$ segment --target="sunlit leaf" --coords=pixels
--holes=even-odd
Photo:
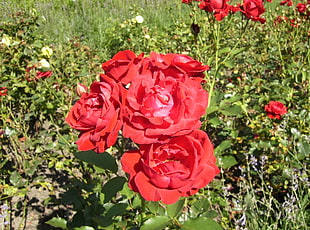
[[[57,228],[66,229],[67,229],[67,221],[65,219],[58,217],[53,217],[53,218],[45,222],[45,223]]]
[[[73,154],[77,157],[77,158],[83,161],[96,165],[96,166],[101,168],[110,170],[113,172],[117,172],[118,166],[117,168],[117,164],[115,160],[111,155],[107,153],[97,154],[96,152],[92,151],[80,151]]]
[[[145,223],[141,226],[140,230],[161,230],[168,226],[171,222],[171,220],[166,216],[155,216],[157,217],[153,217],[144,222]]]

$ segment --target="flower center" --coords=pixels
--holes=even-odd
[[[171,95],[166,89],[159,86],[154,86],[151,90],[146,96],[143,100],[141,111],[147,116],[164,117],[169,115],[172,108],[174,104],[173,99]]]

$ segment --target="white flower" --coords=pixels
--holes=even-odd
[[[50,66],[49,62],[45,59],[41,59],[39,62],[39,67],[42,68],[50,68]]]
[[[144,22],[144,18],[141,16],[136,16],[135,19],[137,23],[143,23]]]
[[[150,35],[147,34],[143,37],[145,37],[145,39],[149,40],[150,39]]]
[[[1,44],[3,44],[7,46],[10,46],[12,38],[9,36],[5,34],[4,33],[2,40],[1,39]]]

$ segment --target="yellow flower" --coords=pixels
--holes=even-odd
[[[47,47],[43,47],[41,50],[42,54],[45,56],[49,57],[53,54],[53,50],[51,48]]]

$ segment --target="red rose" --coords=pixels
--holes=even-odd
[[[208,102],[208,94],[201,86],[202,78],[194,78],[184,77],[184,79],[174,78],[171,71],[169,76],[160,71],[154,71],[154,73],[149,72],[148,74],[136,76],[132,81],[126,98],[126,102],[124,112],[124,119],[123,134],[125,138],[130,138],[135,142],[141,144],[146,144],[163,140],[168,136],[179,136],[190,132],[191,130],[199,128],[201,124],[200,118],[205,112]]]
[[[147,145],[140,145],[140,150],[134,150],[127,152],[122,156],[121,162],[124,171],[129,174],[129,187],[134,191],[140,193],[145,200],[152,201],[161,201],[166,204],[170,204],[174,203],[181,197],[193,195],[201,188],[205,187],[219,172],[219,168],[215,165],[216,159],[213,153],[213,147],[206,133],[200,130],[195,130],[187,135],[170,138],[168,143],[164,144],[155,143]]]
[[[119,82],[119,81],[126,85],[137,75],[138,75],[139,69],[141,68],[140,61],[144,54],[140,54],[138,57],[134,52],[127,50],[123,51],[121,51],[116,54],[112,59],[102,64],[102,68],[105,72],[105,74]]]
[[[243,6],[241,6],[241,11],[245,16],[254,21],[260,21],[261,23],[265,23],[265,21],[267,21],[259,16],[265,12],[263,1],[264,0],[244,0],[243,2]]]
[[[211,68],[207,65],[203,65],[201,62],[197,61],[186,55],[178,54],[159,54],[151,51],[149,58],[144,58],[143,62],[143,66],[140,72],[142,74],[153,74],[157,72],[163,74],[167,77],[172,77],[178,79],[182,81],[188,77],[204,77],[203,72]]]
[[[50,71],[40,72],[42,71],[37,71],[36,76],[37,79],[46,78],[52,76],[52,72]]]
[[[292,0],[284,0],[280,2],[280,5],[283,5],[292,6],[293,4]]]
[[[301,13],[305,13],[307,9],[307,5],[306,4],[298,3],[296,7],[299,12]]]
[[[270,101],[269,104],[265,105],[265,110],[267,114],[267,116],[271,118],[272,119],[280,119],[282,115],[286,114],[287,112],[287,107],[286,109],[285,105],[278,101]]]
[[[220,21],[225,17],[228,15],[231,6],[227,4],[227,1],[229,0],[204,0],[203,2],[199,4],[199,7],[204,10],[209,12],[213,12],[215,17],[216,17],[216,20]]]
[[[8,87],[0,87],[0,96],[7,96],[8,89],[6,88]]]
[[[99,153],[104,152],[106,148],[112,146],[115,142],[118,136],[118,132],[121,128],[122,124],[121,113],[121,98],[124,94],[123,87],[118,84],[113,80],[102,74],[101,78],[101,82],[93,82],[90,88],[90,93],[85,92],[71,109],[66,119],[67,123],[73,128],[81,131],[78,141],[77,140],[78,149],[82,151],[93,150]]]

